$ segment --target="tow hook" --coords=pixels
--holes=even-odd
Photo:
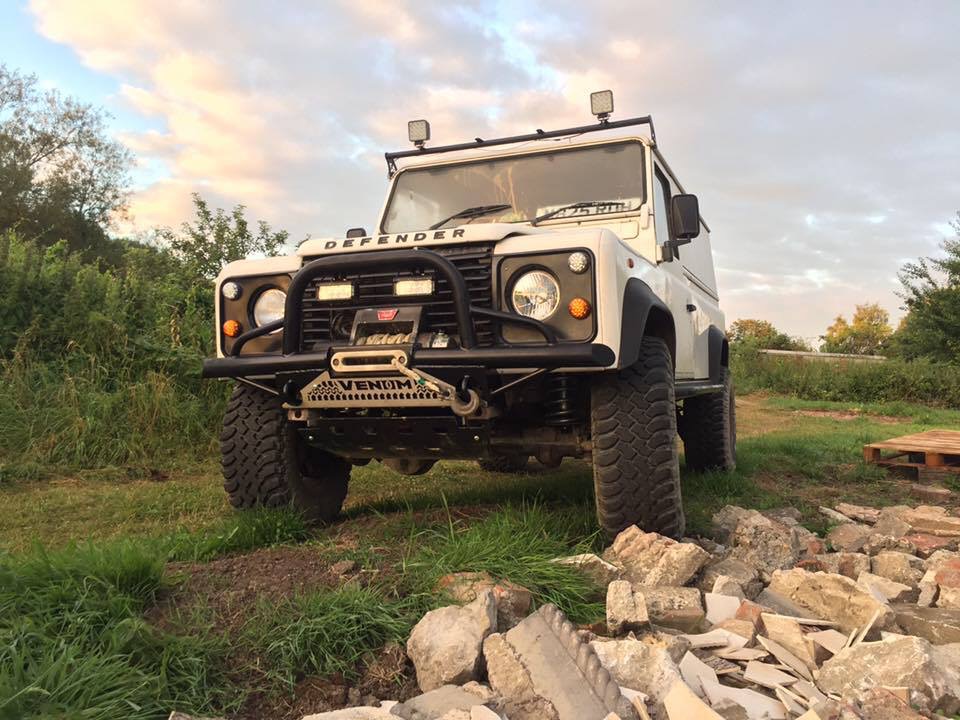
[[[391,364],[393,369],[435,393],[444,397],[446,401],[450,403],[451,410],[460,417],[467,417],[477,412],[481,404],[480,396],[476,391],[466,388],[466,382],[462,383],[463,388],[460,392],[453,386],[441,380],[426,377],[415,369],[408,366],[397,357],[392,357]]]

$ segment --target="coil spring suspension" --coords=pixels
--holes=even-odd
[[[545,395],[545,424],[549,426],[569,426],[575,424],[579,421],[581,414],[578,410],[576,401],[579,394],[579,387],[577,379],[568,374],[549,375],[546,380]]]

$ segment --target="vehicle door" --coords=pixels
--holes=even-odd
[[[659,267],[664,271],[666,279],[666,296],[664,300],[673,315],[676,334],[676,363],[675,374],[678,379],[690,379],[695,377],[694,337],[693,312],[689,308],[696,305],[681,260],[685,248],[681,247],[672,251],[673,260],[661,263]],[[655,161],[653,183],[654,189],[654,219],[656,240],[664,259],[671,256],[670,249],[664,247],[672,237],[669,222],[669,202],[672,194],[670,179]]]

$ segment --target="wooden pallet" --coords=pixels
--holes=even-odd
[[[864,445],[863,450],[864,458],[867,462],[883,466],[915,469],[920,477],[932,479],[960,474],[960,431],[940,430],[931,430],[925,432],[903,436],[884,441]]]

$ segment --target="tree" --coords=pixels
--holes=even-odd
[[[794,350],[809,351],[810,347],[801,339],[792,337],[780,331],[770,321],[755,319],[740,319],[731,324],[728,333],[730,342],[739,345],[749,346],[759,349]]]
[[[195,223],[184,222],[178,232],[170,228],[159,229],[158,235],[184,264],[188,271],[197,279],[212,279],[226,263],[256,254],[274,256],[287,241],[289,234],[285,231],[273,231],[265,221],[258,221],[256,234],[254,235],[245,217],[245,206],[239,204],[228,214],[222,209],[211,211],[206,201],[197,193],[192,194],[196,217]]]
[[[882,353],[893,331],[889,324],[889,313],[877,304],[869,304],[857,305],[852,320],[849,324],[843,316],[837,316],[833,324],[828,327],[822,339],[821,351],[832,353],[873,355]]]
[[[0,230],[14,229],[46,248],[61,239],[67,240],[68,248],[96,255],[109,244],[106,232],[114,216],[126,212],[132,155],[124,146],[110,138],[106,126],[107,115],[101,110],[62,95],[55,90],[40,91],[36,76],[20,74],[0,64]]]
[[[945,238],[940,245],[946,256],[937,258],[927,257],[905,264],[898,275],[904,289],[901,294],[907,313],[893,339],[893,346],[897,353],[908,359],[924,358],[942,362],[960,363],[960,210],[951,223],[957,238]]]

